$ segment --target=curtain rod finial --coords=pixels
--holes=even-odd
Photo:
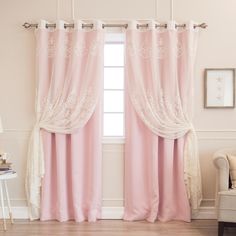
[[[207,28],[209,26],[205,23],[203,23],[199,25],[203,28]]]

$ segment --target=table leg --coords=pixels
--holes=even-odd
[[[8,190],[7,184],[5,179],[4,182],[3,180],[6,194],[8,209],[10,218],[12,225],[14,223],[12,215],[12,213],[10,201]]]
[[[5,232],[6,230],[6,225],[5,212],[4,201],[3,192],[2,181],[0,181],[0,188],[1,202],[2,213],[3,221],[3,225]]]

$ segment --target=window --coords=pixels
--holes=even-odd
[[[124,38],[123,34],[115,34],[107,33],[106,40],[104,48],[104,83],[103,106],[103,137],[124,137]]]

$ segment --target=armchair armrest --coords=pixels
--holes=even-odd
[[[226,152],[219,151],[215,153],[213,157],[213,162],[214,164],[217,169],[217,180],[218,178],[217,185],[218,191],[225,191],[229,189],[229,165]]]

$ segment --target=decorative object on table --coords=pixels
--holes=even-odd
[[[205,69],[204,88],[204,107],[207,108],[234,108],[235,106],[235,69],[231,68],[227,68],[225,69]]]
[[[8,173],[15,173],[12,169],[12,163],[8,162],[8,160],[9,154],[7,153],[2,153],[4,154],[0,154],[0,175]]]
[[[3,153],[5,152],[0,151],[0,175],[3,174],[8,173],[12,173],[14,172],[11,167],[11,164],[13,164],[8,162],[9,156],[9,154],[7,153]],[[1,118],[0,116],[0,133],[3,133],[3,128]]]

